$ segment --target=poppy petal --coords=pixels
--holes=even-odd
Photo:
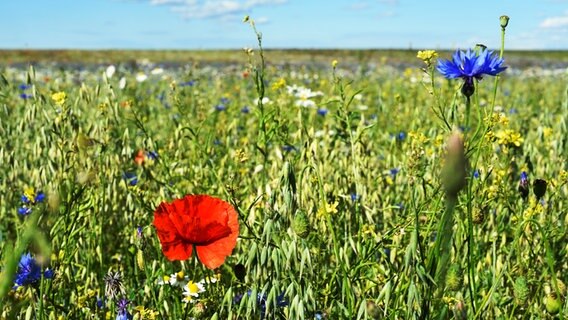
[[[156,210],[153,223],[156,229],[157,234],[161,244],[162,244],[162,251],[169,260],[186,260],[190,258],[192,253],[192,243],[184,243],[170,217],[172,215],[171,210],[171,205],[163,202]]]

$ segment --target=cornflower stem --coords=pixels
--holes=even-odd
[[[471,105],[471,100],[469,96],[467,97],[466,98],[466,108],[465,123],[465,127],[466,129],[469,128],[470,123]]]

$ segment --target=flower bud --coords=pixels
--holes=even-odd
[[[540,179],[536,179],[533,184],[533,191],[538,200],[539,200],[543,197],[545,193],[547,188],[547,184],[546,180]]]
[[[455,200],[458,194],[466,184],[467,159],[465,155],[464,144],[462,137],[458,132],[454,132],[447,141],[447,151],[445,159],[445,163],[442,169],[441,177],[443,186],[445,190],[447,197]]]
[[[295,215],[292,224],[292,228],[297,235],[302,238],[304,238],[308,236],[310,231],[310,226],[309,219],[306,214],[303,210],[298,210]]]
[[[509,17],[505,15],[502,15],[500,18],[500,24],[503,29],[505,29],[507,26],[509,22]]]
[[[519,183],[518,190],[521,195],[522,198],[525,199],[528,197],[529,191],[529,183],[527,174],[523,171],[521,174]]]

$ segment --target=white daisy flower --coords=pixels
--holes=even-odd
[[[196,283],[192,281],[190,281],[183,287],[184,293],[183,291],[184,298],[181,300],[186,303],[190,302],[194,302],[193,298],[198,298],[200,293],[205,292],[205,288],[204,284],[200,282]]]

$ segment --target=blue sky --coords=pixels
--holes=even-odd
[[[1,0],[0,48],[149,49],[207,49],[255,47],[255,38],[250,26],[242,23],[242,18],[248,13],[257,23],[257,27],[263,34],[265,47],[274,48],[414,48],[451,49],[472,47],[478,42],[497,49],[500,39],[499,17],[505,13],[511,18],[506,37],[506,47],[510,49],[568,49],[568,0],[484,0],[470,1],[430,0],[178,0]]]

